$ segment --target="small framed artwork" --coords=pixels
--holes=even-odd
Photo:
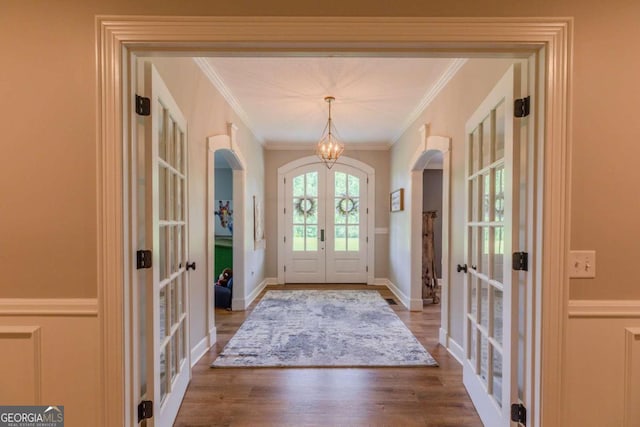
[[[390,193],[390,212],[404,211],[404,190],[405,189],[401,188],[397,190]]]
[[[262,200],[257,198],[253,195],[254,223],[254,249],[264,249],[266,245],[265,246],[264,227],[264,212]]]

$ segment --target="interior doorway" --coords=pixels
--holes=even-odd
[[[365,50],[365,45],[341,40],[356,40],[360,41],[398,40],[398,51],[425,45],[441,52],[448,40],[452,49],[478,53],[533,52],[545,59],[542,65],[546,101],[539,104],[548,127],[540,126],[541,140],[539,151],[541,157],[560,160],[546,163],[538,169],[545,183],[544,210],[540,208],[540,222],[546,226],[535,230],[541,243],[536,266],[541,282],[555,284],[536,295],[540,301],[535,305],[540,317],[536,324],[556,325],[545,329],[536,345],[536,366],[545,365],[541,381],[536,383],[537,397],[544,383],[546,403],[543,414],[538,404],[534,408],[540,415],[537,419],[550,419],[553,424],[559,419],[561,382],[553,380],[562,363],[563,312],[566,306],[564,253],[568,242],[566,230],[566,204],[562,196],[566,188],[566,151],[568,140],[567,130],[570,42],[570,23],[561,20],[536,23],[520,19],[477,22],[473,20],[439,21],[439,26],[432,26],[430,20],[424,20],[424,25],[417,25],[417,21],[377,21],[376,25],[356,20],[332,33],[330,38],[308,35],[327,24],[319,18],[300,26],[298,20],[289,22],[276,19],[271,27],[268,20],[257,27],[262,31],[258,39],[301,49],[300,40],[319,40],[323,48]],[[123,367],[126,362],[128,327],[121,327],[130,320],[121,312],[128,302],[123,292],[130,273],[124,248],[113,242],[113,236],[125,236],[126,221],[121,216],[129,212],[125,186],[119,184],[128,159],[128,145],[121,143],[128,138],[126,114],[130,107],[129,99],[121,99],[126,92],[128,59],[135,56],[142,36],[145,40],[144,49],[175,50],[174,41],[180,41],[187,46],[220,45],[231,40],[250,41],[256,25],[255,19],[228,22],[223,18],[192,20],[163,21],[159,27],[136,21],[118,21],[111,17],[98,22],[98,71],[99,112],[98,151],[100,200],[99,231],[99,266],[99,301],[103,313],[102,320],[103,345],[105,349],[103,368],[105,406],[102,419],[108,424],[120,424],[128,409],[122,407],[123,397],[129,390],[130,380]],[[468,43],[460,43],[460,33],[466,34]],[[282,31],[290,23],[290,32]],[[229,26],[215,25],[221,21]],[[544,262],[545,270],[538,268]],[[544,303],[545,311],[539,311]]]

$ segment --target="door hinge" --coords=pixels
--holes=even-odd
[[[521,423],[519,424],[526,425],[526,408],[523,404],[519,403],[517,404],[512,404],[511,407],[511,421]]]
[[[286,208],[282,209],[284,210],[284,214],[286,215]]]
[[[366,183],[368,184],[369,183],[369,179],[367,176]]]
[[[135,108],[136,114],[143,116],[149,116],[151,113],[150,98],[144,97],[137,95],[136,94],[135,99]]]
[[[524,252],[514,252],[512,258],[512,266],[513,270],[518,271],[528,271],[528,253]]]
[[[368,264],[366,267],[366,272],[368,272]]]
[[[368,235],[366,238],[366,243],[368,243]]]
[[[366,208],[366,214],[369,214],[369,208]]]
[[[153,402],[148,400],[143,400],[138,406],[138,422],[139,424],[142,420],[152,418],[153,414]]]
[[[152,267],[152,250],[138,250],[136,253],[136,269],[147,269]]]
[[[528,116],[530,113],[530,96],[526,96],[528,97],[517,99],[514,102],[514,114],[516,118],[520,118]]]
[[[286,236],[283,237],[283,242],[286,243]]]
[[[284,267],[284,272],[286,272],[286,264]]]

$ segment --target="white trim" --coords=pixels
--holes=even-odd
[[[459,362],[461,366],[463,365],[464,355],[464,351],[463,347],[450,337],[448,337],[448,344],[446,347],[449,353]]]
[[[411,311],[421,311],[423,304],[423,299],[412,299],[408,297],[405,293],[392,282],[388,279],[386,279],[386,285],[389,290],[393,293],[405,308]]]
[[[413,299],[422,299],[422,232],[423,188],[423,171],[430,161],[438,152],[442,153],[442,210],[441,214],[442,222],[442,254],[441,258],[442,272],[442,285],[440,289],[441,307],[441,326],[445,329],[449,330],[449,298],[450,244],[451,234],[450,230],[451,170],[451,137],[429,135],[429,124],[424,124],[418,130],[420,137],[418,147],[409,164],[411,176],[411,182],[409,190],[409,196],[411,201],[410,210],[411,235],[410,239],[411,255],[411,276],[410,292]],[[423,310],[421,306],[417,310]]]
[[[217,329],[215,326],[210,329],[209,330],[207,337],[208,341],[208,346],[209,348],[213,346],[217,341]]]
[[[284,265],[286,249],[283,238],[285,229],[283,209],[285,205],[285,190],[284,179],[285,175],[296,168],[312,164],[317,164],[320,160],[314,155],[300,158],[292,161],[278,168],[277,189],[277,239],[278,243],[277,248],[277,283],[281,284],[285,283]],[[338,165],[344,165],[354,167],[365,173],[368,179],[367,192],[367,203],[370,213],[367,217],[367,236],[374,236],[375,232],[375,169],[369,165],[361,161],[345,156],[341,156],[336,163]],[[369,266],[367,274],[367,284],[374,284],[375,250],[375,238],[369,238],[367,245],[367,265]]]
[[[448,331],[445,329],[441,327],[439,329],[439,342],[442,346],[447,347],[447,345]]]
[[[0,316],[40,316],[44,315],[49,316],[86,316],[97,317],[98,313],[98,302],[96,298],[82,299],[78,298],[62,299],[52,299],[4,298],[0,300]]]
[[[198,344],[191,349],[191,368],[193,368],[197,363],[208,351],[210,347],[209,342],[209,336],[204,336],[206,337],[202,338]]]
[[[279,279],[275,278],[264,278],[260,284],[247,296],[245,303],[244,309],[247,309],[255,300],[260,294],[268,285],[277,284]]]
[[[274,151],[278,151],[305,150],[314,151],[316,147],[316,143],[299,143],[287,142],[283,143],[271,142],[266,142],[264,145],[265,150]],[[352,151],[389,151],[392,145],[388,143],[344,143],[345,148],[345,152]]]
[[[568,314],[570,318],[640,318],[640,300],[569,300]]]
[[[387,227],[376,227],[374,231],[375,234],[389,234],[389,228]]]
[[[417,120],[433,101],[441,91],[450,81],[467,61],[467,58],[457,58],[452,60],[452,61],[435,83],[430,87],[421,100],[417,107],[416,107],[405,121],[400,129],[392,139],[392,145],[396,143],[412,124]]]
[[[624,382],[624,402],[623,427],[630,427],[637,426],[637,413],[638,397],[640,397],[640,371],[638,371],[638,364],[634,361],[638,360],[638,356],[634,356],[634,351],[639,349],[638,344],[634,344],[640,339],[640,327],[631,327],[625,329],[625,359]]]
[[[517,17],[490,18],[296,17],[202,17],[96,16],[96,108],[97,278],[100,319],[100,382],[103,386],[97,398],[102,404],[96,417],[105,426],[126,424],[127,392],[132,381],[127,369],[126,346],[130,320],[125,314],[125,282],[130,273],[125,240],[130,197],[125,175],[129,169],[131,96],[129,84],[130,63],[139,51],[176,52],[176,47],[222,50],[251,51],[257,54],[290,49],[298,53],[325,50],[355,54],[363,51],[385,55],[421,46],[424,54],[447,51],[458,56],[481,54],[485,56],[515,52],[537,54],[539,80],[538,101],[533,104],[539,119],[536,131],[543,143],[537,144],[537,154],[542,160],[537,171],[546,186],[537,190],[540,198],[538,215],[542,245],[536,247],[536,269],[542,272],[536,279],[536,306],[539,311],[536,321],[536,364],[535,406],[531,412],[531,425],[568,425],[562,386],[569,282],[566,273],[566,259],[570,238],[571,116],[573,33],[573,18]],[[374,46],[384,46],[384,52]]]
[[[260,143],[264,145],[264,139],[257,133],[248,116],[229,88],[220,77],[212,64],[206,58],[198,57],[193,59],[194,61],[212,84],[239,117]]]

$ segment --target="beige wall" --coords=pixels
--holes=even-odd
[[[245,221],[245,265],[247,271],[244,276],[246,296],[264,279],[264,249],[254,250],[253,239],[253,194],[264,194],[264,163],[262,146],[241,121],[193,60],[189,58],[153,58],[153,62],[187,120],[188,126],[189,170],[189,259],[196,262],[197,269],[189,273],[190,287],[190,334],[192,348],[207,334],[206,314],[207,310],[207,223],[207,160],[208,156],[207,137],[217,135],[227,135],[227,123],[233,123],[238,127],[237,136],[237,148],[242,154],[246,163],[246,192],[244,200],[234,200],[234,207],[244,202],[245,210],[244,218],[235,218],[236,229]]]
[[[313,150],[265,150],[265,235],[267,247],[265,259],[266,277],[277,277],[277,178],[278,168],[294,160],[315,154]],[[389,220],[388,204],[389,186],[389,151],[371,151],[346,149],[343,155],[363,162],[374,168],[376,185],[375,192],[376,203],[375,210],[375,228],[387,228]],[[388,274],[388,239],[386,234],[375,234],[375,261],[374,276],[380,278],[386,278]]]
[[[8,297],[96,297],[96,118],[95,15],[102,14],[193,15],[229,15],[462,16],[575,16],[572,106],[572,151],[571,244],[573,248],[598,250],[598,278],[572,282],[572,298],[640,298],[633,267],[640,250],[636,239],[640,232],[640,198],[632,196],[637,193],[640,122],[635,119],[636,103],[632,83],[636,80],[640,66],[640,51],[632,47],[640,38],[640,3],[634,0],[604,2],[597,0],[545,0],[533,2],[504,2],[489,4],[466,0],[455,2],[400,0],[391,3],[350,0],[310,3],[288,0],[227,2],[198,0],[189,2],[112,0],[47,2],[38,0],[0,2],[0,48],[5,58],[0,71],[0,114],[3,124],[3,166],[0,170],[0,265],[5,273],[1,295]]]

